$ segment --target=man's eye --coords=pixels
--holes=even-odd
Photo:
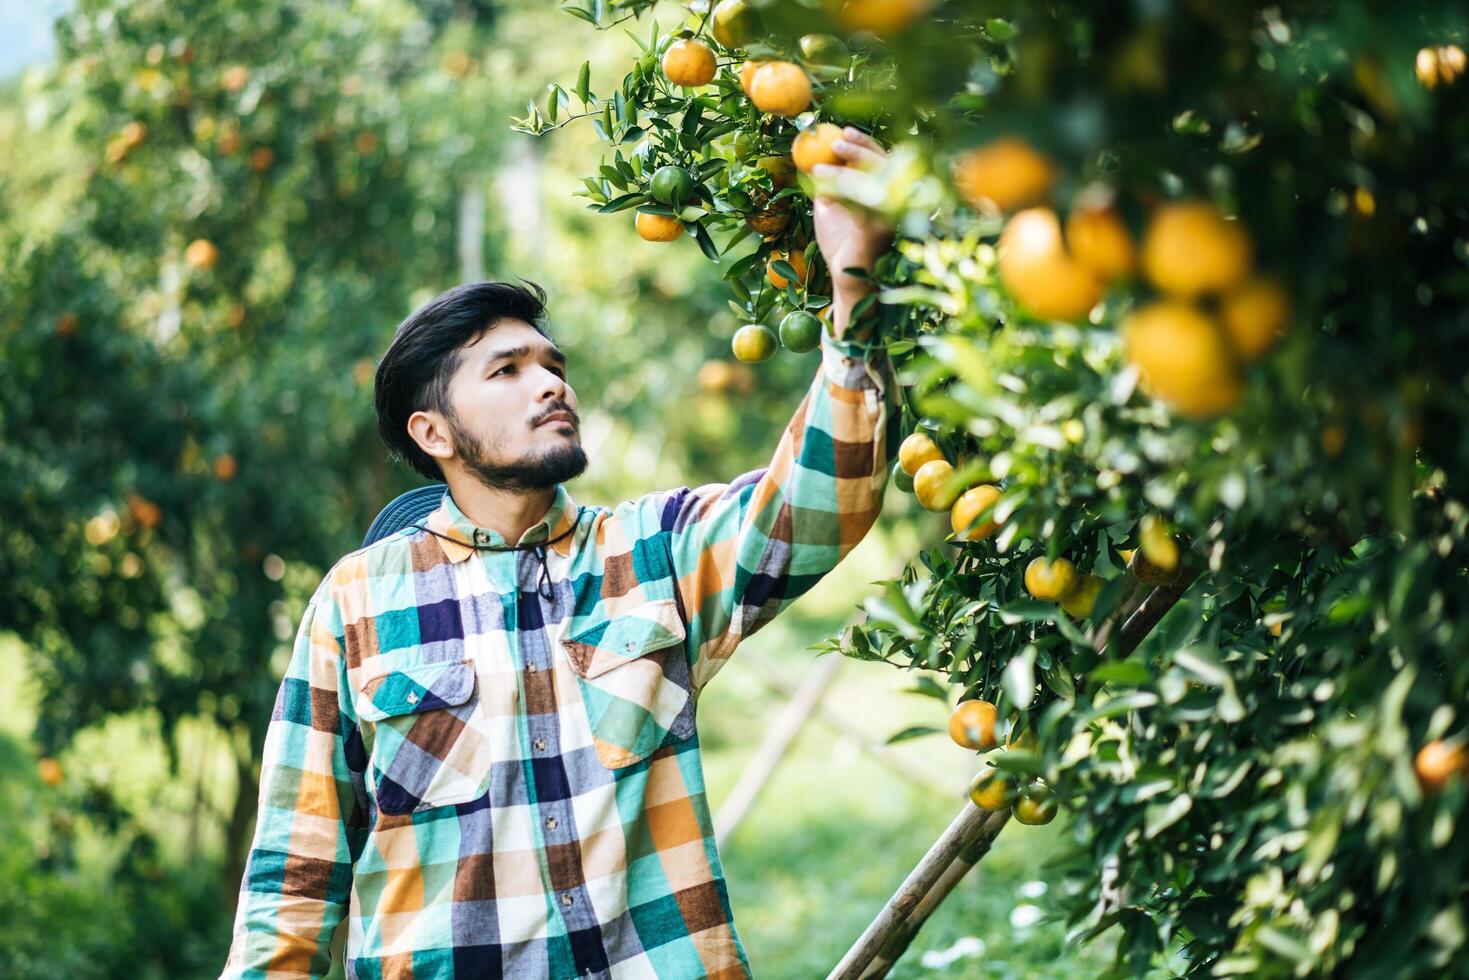
[[[507,365],[492,373],[491,377],[497,376],[504,372],[514,372],[514,365]]]

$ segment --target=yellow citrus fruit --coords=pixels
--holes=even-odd
[[[1154,514],[1145,515],[1140,523],[1139,546],[1144,558],[1166,572],[1170,572],[1177,568],[1180,556],[1178,544],[1168,531],[1162,520]]]
[[[1263,279],[1254,279],[1225,295],[1220,304],[1220,321],[1235,352],[1245,361],[1256,360],[1269,350],[1285,330],[1290,319],[1290,303],[1283,289],[1274,282]]]
[[[981,209],[993,208],[1002,211],[1011,211],[1039,201],[1047,195],[1056,177],[1056,170],[1050,160],[1022,139],[1006,136],[963,153],[954,162],[954,183],[959,192],[971,206]]]
[[[756,70],[762,65],[767,63],[763,60],[747,60],[741,66],[738,72],[738,76],[741,88],[747,96],[751,96],[751,81]]]
[[[1064,248],[1058,217],[1050,208],[1033,208],[1016,213],[1007,224],[999,239],[997,253],[1001,281],[1018,303],[1033,315],[1046,319],[1077,320],[1084,318],[1100,299],[1103,291],[1103,282],[1096,273],[1070,256]]]
[[[812,93],[810,81],[804,70],[794,63],[782,61],[771,61],[763,64],[753,73],[750,86],[750,96],[752,101],[761,111],[780,116],[794,116],[804,111],[810,106]]]
[[[1110,207],[1076,207],[1067,216],[1065,233],[1066,243],[1072,257],[1104,280],[1124,279],[1132,275],[1136,262],[1136,248],[1126,227],[1117,211]]]
[[[1058,806],[1053,792],[1043,785],[1034,783],[1021,789],[1014,804],[1013,813],[1018,822],[1028,825],[1044,825],[1054,820],[1058,812]]]
[[[231,453],[224,453],[213,459],[212,468],[214,475],[218,480],[227,482],[233,479],[238,473],[238,464],[236,459]]]
[[[768,155],[757,159],[756,166],[770,174],[774,188],[778,190],[793,186],[796,182],[796,168],[791,158],[775,155]]]
[[[993,748],[997,743],[995,733],[997,718],[996,705],[981,699],[972,699],[958,703],[951,714],[948,725],[949,733],[954,742],[966,748],[978,750]]]
[[[747,225],[767,239],[776,236],[786,228],[790,220],[789,212],[781,207],[760,210],[749,215],[745,218]]]
[[[944,459],[943,453],[928,435],[921,431],[915,431],[903,440],[899,447],[898,458],[902,469],[911,476],[916,474],[919,468],[929,462]]]
[[[748,0],[722,0],[714,8],[711,14],[711,31],[717,42],[728,48],[740,48],[757,38],[760,28],[760,22],[758,14]]]
[[[713,51],[704,43],[695,39],[683,38],[668,46],[662,60],[663,71],[672,83],[686,87],[697,87],[708,83],[714,77],[716,66]]]
[[[64,780],[64,772],[62,767],[56,759],[48,756],[38,760],[37,765],[38,774],[42,782],[49,786],[54,787],[60,785]]]
[[[993,485],[983,484],[965,491],[954,504],[951,510],[951,525],[958,540],[977,541],[988,537],[997,530],[1000,523],[992,519],[974,525],[979,514],[1000,499],[1001,491]]]
[[[789,253],[781,251],[771,252],[767,260],[766,269],[766,278],[776,289],[784,289],[787,284],[792,281],[779,273],[774,267],[774,263],[779,260],[785,260],[797,274],[798,278],[795,283],[798,287],[805,282],[808,269],[806,257],[803,251],[793,251]]]
[[[822,122],[797,134],[792,144],[792,158],[796,167],[803,172],[810,172],[818,164],[842,165],[843,161],[836,154],[831,145],[836,141],[843,138],[843,132],[841,127],[828,122]]]
[[[640,210],[635,215],[635,228],[640,237],[649,242],[670,242],[678,238],[683,232],[683,225],[678,219],[665,215],[648,213]]]
[[[903,31],[929,8],[932,0],[846,0],[835,10],[839,23],[849,31],[868,31],[880,37],[891,37]]]
[[[1024,585],[1034,598],[1045,600],[1062,600],[1069,596],[1078,584],[1078,575],[1074,564],[1066,558],[1060,558],[1050,561],[1043,557],[1037,557],[1028,564],[1024,573]]]
[[[196,239],[188,245],[185,251],[185,261],[191,267],[197,270],[208,270],[214,267],[219,257],[219,250],[213,243],[206,239]]]
[[[749,363],[763,362],[773,356],[778,346],[778,340],[774,332],[764,325],[751,323],[741,327],[732,338],[732,351],[739,360]]]
[[[1145,390],[1189,418],[1201,419],[1217,416],[1235,407],[1243,392],[1243,381],[1234,356],[1215,321],[1190,304],[1177,301],[1163,301],[1150,304],[1129,314],[1121,326],[1126,359],[1138,367]]]
[[[990,812],[998,812],[1009,808],[1018,796],[1019,788],[1015,775],[996,768],[989,768],[977,774],[972,780],[969,792],[970,799],[977,807]]]
[[[1462,745],[1451,745],[1440,740],[1434,740],[1423,745],[1415,756],[1415,771],[1424,793],[1435,794],[1441,792],[1455,774],[1462,774],[1469,770],[1469,759]]]
[[[913,474],[914,482],[914,492],[921,506],[931,511],[942,511],[950,508],[958,494],[957,490],[949,487],[949,481],[954,469],[946,460],[934,460],[924,464]]]
[[[1152,217],[1143,243],[1142,264],[1149,279],[1163,292],[1186,298],[1230,289],[1246,280],[1251,266],[1251,244],[1248,234],[1238,221],[1230,221],[1210,202],[1184,201],[1161,206]]]
[[[798,44],[802,57],[808,64],[832,68],[845,69],[850,63],[850,53],[845,43],[834,35],[822,33],[804,34],[799,40]]]
[[[1103,579],[1094,574],[1084,575],[1072,592],[1061,600],[1062,608],[1067,614],[1079,619],[1084,619],[1090,616],[1104,583]]]

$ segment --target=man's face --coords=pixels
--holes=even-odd
[[[450,410],[447,420],[458,461],[488,487],[517,492],[545,489],[581,474],[588,462],[580,443],[576,395],[567,381],[563,352],[523,320],[503,319],[474,343],[459,351],[460,363],[448,386],[447,397]]]

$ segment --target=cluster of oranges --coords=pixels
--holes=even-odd
[[[968,794],[975,805],[987,811],[996,812],[1009,809],[1022,824],[1039,825],[1051,822],[1057,814],[1058,808],[1053,792],[1041,782],[1032,780],[1022,784],[1015,774],[1003,769],[988,767],[974,777]],[[996,729],[998,718],[997,707],[987,700],[976,698],[959,702],[950,715],[948,728],[951,739],[962,747],[978,751],[992,750],[998,746]],[[1028,734],[1006,744],[1006,748],[1028,750],[1035,748],[1034,738]]]
[[[922,507],[935,511],[950,510],[951,524],[958,541],[979,541],[992,535],[1001,523],[994,515],[981,522],[980,515],[993,508],[1001,496],[1000,488],[988,483],[969,487],[958,485],[954,479],[955,468],[929,436],[922,432],[914,432],[907,437],[899,447],[897,470],[912,481],[900,480],[899,486],[914,493]]]
[[[1290,303],[1279,285],[1252,272],[1252,241],[1240,222],[1227,219],[1213,203],[1189,200],[1166,203],[1153,210],[1140,250],[1115,206],[1111,189],[1095,185],[1079,195],[1064,222],[1047,203],[1058,170],[1048,158],[1018,137],[1003,137],[960,154],[954,161],[954,184],[960,195],[975,209],[1010,214],[999,239],[996,258],[1001,283],[1024,311],[1046,320],[1083,321],[1097,305],[1110,284],[1132,279],[1139,270],[1161,296],[1128,314],[1122,326],[1126,357],[1138,369],[1144,389],[1188,418],[1210,418],[1233,408],[1243,392],[1243,366],[1265,355],[1290,322]]]

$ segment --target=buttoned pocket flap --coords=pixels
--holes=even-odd
[[[592,679],[649,653],[682,643],[687,635],[675,599],[645,602],[624,614],[599,623],[568,638],[566,643],[574,668],[583,678]]]
[[[473,694],[475,683],[475,672],[472,662],[462,660],[401,666],[364,682],[360,690],[364,697],[358,709],[362,720],[377,722],[383,719],[464,704]]]

